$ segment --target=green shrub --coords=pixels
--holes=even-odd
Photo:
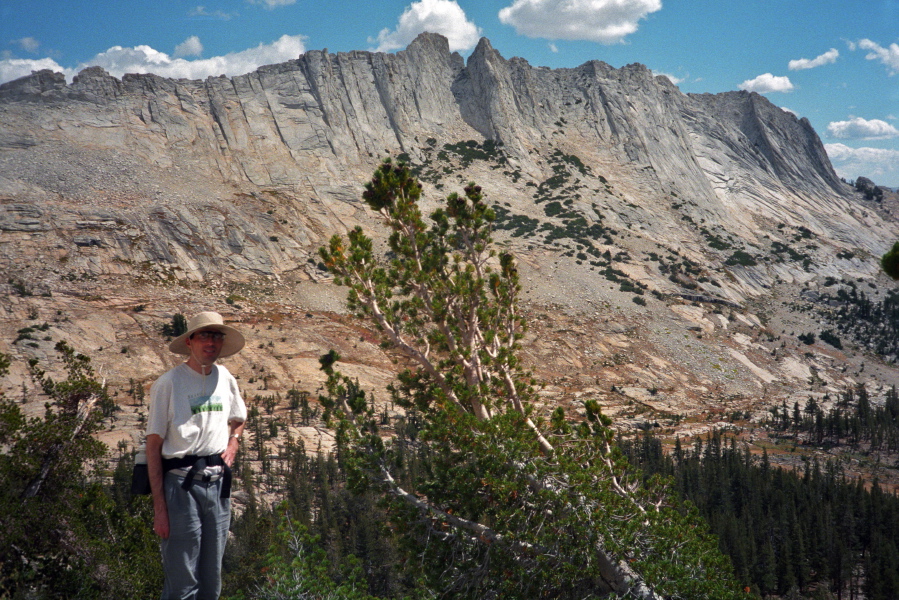
[[[729,243],[719,236],[712,233],[703,227],[701,231],[706,239],[710,247],[717,250],[726,250],[732,247],[730,243]]]
[[[758,264],[752,256],[743,250],[737,250],[725,261],[725,265],[732,266],[736,265],[747,266],[754,266]]]
[[[161,328],[161,335],[174,338],[179,336],[187,331],[187,321],[185,315],[178,313],[172,317],[171,323],[164,324]]]
[[[554,217],[562,213],[564,210],[561,204],[557,201],[553,201],[544,206],[544,213],[549,217]]]
[[[498,149],[501,145],[492,140],[486,140],[482,145],[473,139],[455,144],[444,144],[442,155],[438,153],[438,157],[442,160],[448,159],[446,152],[451,152],[459,157],[463,168],[468,166],[473,162],[477,160],[486,161],[497,159],[500,164],[506,163],[505,158],[500,154]]]
[[[510,230],[513,237],[531,236],[535,235],[540,224],[540,221],[520,214],[513,214],[505,208],[499,205],[494,205],[493,208],[495,215],[494,227],[498,230]]]
[[[806,334],[801,334],[797,336],[800,341],[807,345],[811,345],[815,343],[815,333],[810,332]]]
[[[807,255],[798,252],[789,246],[780,242],[774,241],[772,244],[772,252],[778,255],[785,253],[789,255],[790,259],[797,262],[808,258]]]
[[[842,349],[842,344],[839,336],[834,333],[833,330],[826,330],[820,333],[820,340],[832,346],[837,349]]]

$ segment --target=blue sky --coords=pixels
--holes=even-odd
[[[70,78],[85,66],[98,64],[117,77],[127,72],[152,72],[171,77],[205,78],[210,75],[246,73],[261,65],[292,59],[309,49],[397,51],[422,31],[436,31],[449,37],[452,48],[467,57],[481,36],[486,37],[504,57],[522,56],[535,66],[573,67],[596,58],[617,67],[637,62],[671,78],[686,94],[743,89],[759,91],[775,104],[809,119],[823,140],[839,174],[849,179],[865,175],[879,184],[899,188],[899,0],[527,0],[314,1],[309,0],[1,0],[0,5],[0,83],[45,67],[64,72]]]

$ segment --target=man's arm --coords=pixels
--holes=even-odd
[[[230,467],[233,463],[239,448],[239,440],[244,428],[245,421],[233,419],[229,421],[229,436],[227,448],[221,455],[224,462]]]
[[[161,451],[163,443],[163,438],[156,434],[149,434],[146,439],[146,451],[148,471],[152,494],[154,510],[154,532],[163,539],[169,538],[170,529],[163,483],[163,475]]]

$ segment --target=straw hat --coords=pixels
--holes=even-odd
[[[186,332],[173,340],[169,346],[169,350],[174,353],[189,356],[190,350],[186,343],[187,338],[200,329],[219,331],[225,334],[222,350],[218,357],[222,358],[233,355],[241,350],[245,344],[245,337],[236,329],[224,324],[222,316],[218,312],[206,311],[193,316],[188,322]]]

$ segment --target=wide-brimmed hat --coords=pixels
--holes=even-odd
[[[201,329],[219,331],[225,334],[222,350],[219,356],[222,358],[233,355],[241,350],[245,344],[245,338],[237,329],[224,324],[222,316],[218,312],[208,311],[197,314],[189,319],[187,326],[187,331],[173,340],[169,346],[169,350],[174,353],[184,355],[190,355],[190,349],[187,345],[186,341],[192,334]]]

